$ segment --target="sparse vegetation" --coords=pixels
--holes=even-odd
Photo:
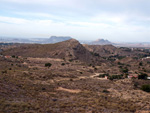
[[[142,66],[144,64],[141,62],[140,61],[139,66]]]
[[[118,65],[125,65],[122,63],[118,62]]]
[[[119,61],[120,60],[126,57],[127,56],[118,56]]]
[[[99,54],[98,53],[94,53],[94,56],[99,56]]]
[[[149,95],[150,89],[150,81],[146,79],[149,72],[150,63],[148,63],[150,59],[139,59],[146,54],[150,54],[135,48],[130,53],[130,49],[124,48],[118,48],[111,45],[81,45],[77,42],[71,44],[67,41],[62,43],[41,45],[39,44],[33,44],[21,46],[15,48],[7,49],[3,52],[4,56],[0,56],[0,90],[0,100],[0,112],[6,113],[11,112],[17,113],[19,112],[23,113],[28,112],[38,113],[39,112],[43,113],[48,112],[46,113],[53,112],[51,113],[60,112],[73,112],[77,113],[84,112],[103,112],[122,113],[126,113],[137,112],[141,110],[146,110],[150,109]],[[137,77],[137,74],[139,79],[130,79],[127,77]],[[6,56],[11,56],[15,54],[15,58],[5,57]],[[105,77],[105,76],[109,79],[100,79]],[[21,58],[16,58],[16,56],[21,56]],[[143,65],[139,65],[141,61]],[[139,58],[137,59],[133,59],[134,57]],[[91,51],[93,55],[89,54]],[[31,56],[31,50],[33,53]],[[73,56],[68,56],[71,54]],[[27,52],[23,51],[26,50]]]
[[[83,74],[83,72],[80,72],[80,74]]]
[[[99,74],[100,79],[101,78],[104,78],[105,76],[109,76],[109,74]]]
[[[63,66],[66,64],[64,63],[60,64]]]
[[[52,64],[50,63],[45,63],[45,67],[49,67],[47,68],[51,67]]]
[[[73,60],[74,59],[69,59],[69,62],[72,62]]]
[[[147,76],[149,76],[145,73],[141,73],[138,75],[138,79],[147,79]]]
[[[121,68],[121,72],[125,73],[129,73],[127,72],[129,71],[127,67],[123,68]]]
[[[12,54],[12,58],[15,58],[17,56],[13,55]]]
[[[114,75],[107,77],[111,80],[116,79],[122,79],[123,77],[123,75]]]
[[[144,91],[149,92],[150,92],[150,85],[142,85],[141,89]]]
[[[105,90],[102,91],[105,93],[109,93],[109,91],[105,89]]]

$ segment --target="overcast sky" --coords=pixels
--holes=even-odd
[[[81,40],[93,40],[101,38],[109,40],[115,42],[150,42],[150,0],[0,0],[0,36],[16,37],[37,38],[48,38],[53,35],[58,36],[70,36],[76,39]]]

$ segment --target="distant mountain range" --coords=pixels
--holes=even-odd
[[[34,43],[45,44],[52,43],[56,43],[72,39],[72,37],[68,36],[51,36],[51,37],[47,39],[48,38],[37,38],[33,39],[35,38],[30,39],[16,38],[10,38],[6,37],[4,38],[0,38],[0,42],[13,43]],[[84,40],[80,41],[79,39],[79,42],[83,44],[96,45],[105,45],[112,44],[110,41],[102,39],[99,39],[95,41],[87,41],[85,40],[83,41]]]
[[[35,43],[42,44],[55,43],[65,41],[73,38],[69,37],[70,36],[52,36],[49,38],[33,38],[29,39],[19,38],[14,38],[4,37],[0,38],[0,42],[11,43]]]
[[[33,38],[29,39],[21,38],[14,38],[4,37],[0,37],[0,42],[5,43],[28,43],[37,44],[35,43],[40,44],[51,44],[60,42],[72,39],[72,37],[68,36],[52,36],[49,38]],[[114,43],[109,41],[109,40],[102,39],[98,39],[94,41],[83,40],[79,40],[79,41],[81,44],[96,45],[113,45],[119,47],[150,47],[150,43],[146,42],[147,43],[142,42],[144,43]]]

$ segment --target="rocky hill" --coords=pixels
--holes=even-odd
[[[69,40],[53,44],[28,44],[18,47],[9,49],[3,52],[4,55],[13,55],[17,56],[32,57],[38,57],[45,58],[49,57],[54,58],[58,58],[70,60],[78,60],[90,63],[95,61],[97,58],[93,56],[89,50],[88,50],[81,44],[76,40],[75,39],[71,39]]]
[[[90,43],[90,45],[105,45],[112,44],[110,41],[102,39],[97,39],[97,40]]]
[[[99,55],[101,57],[129,57],[127,56],[133,57],[137,57],[141,56],[140,57],[148,56],[150,55],[146,52],[147,50],[135,48],[133,49],[134,48],[120,47],[116,47],[112,45],[83,45],[85,48],[91,52],[92,52]]]
[[[84,45],[85,48],[91,52],[99,54],[101,57],[113,55],[121,54],[122,52],[120,49],[112,45]]]
[[[64,41],[72,39],[72,38],[68,36],[64,37],[66,36],[51,36],[50,38],[45,41],[45,43],[55,43]]]

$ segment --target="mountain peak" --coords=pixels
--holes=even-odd
[[[79,44],[79,41],[75,39],[74,40],[73,38],[66,41],[71,42],[78,42]]]
[[[72,39],[70,36],[51,36],[48,40],[49,43],[55,43],[64,41]]]
[[[106,45],[111,44],[111,42],[107,40],[103,39],[97,39],[97,40],[92,42],[91,44],[94,45]]]
[[[105,40],[100,38],[95,41],[103,40]]]

